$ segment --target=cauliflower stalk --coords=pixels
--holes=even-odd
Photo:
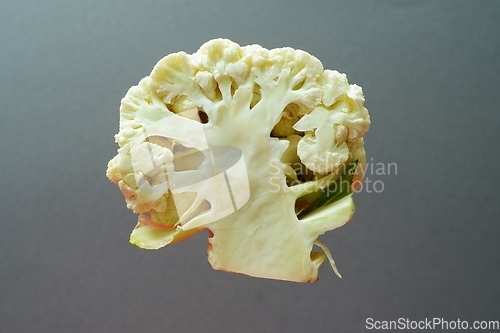
[[[129,241],[142,248],[155,249],[184,240],[208,228],[208,259],[213,268],[258,277],[303,282],[317,281],[319,267],[326,257],[338,275],[337,269],[329,251],[317,238],[327,231],[340,227],[350,220],[354,212],[352,191],[362,179],[365,160],[363,136],[371,125],[361,88],[348,83],[346,76],[336,71],[324,70],[320,61],[306,52],[289,48],[265,49],[258,45],[240,46],[226,39],[216,39],[206,43],[194,54],[179,53],[171,54],[160,60],[151,73],[128,91],[121,104],[119,133],[115,137],[119,146],[118,153],[108,164],[107,177],[119,186],[130,209],[140,216]],[[315,244],[323,251],[312,251]]]

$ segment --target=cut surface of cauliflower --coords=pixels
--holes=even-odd
[[[317,281],[319,267],[326,257],[338,274],[329,250],[316,239],[327,231],[338,228],[350,220],[354,212],[351,186],[352,180],[361,181],[366,160],[363,137],[371,125],[360,86],[349,85],[345,74],[324,69],[320,61],[306,52],[289,48],[266,49],[258,45],[241,46],[227,39],[216,39],[205,43],[194,55],[180,52],[169,55],[159,61],[151,73],[128,91],[121,103],[119,133],[114,137],[119,146],[118,153],[108,164],[107,177],[121,189],[129,208],[140,216],[129,241],[142,248],[155,249],[184,240],[208,228],[208,259],[213,268],[258,277],[301,282]],[[312,251],[315,244],[324,252]]]

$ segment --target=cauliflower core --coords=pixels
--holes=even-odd
[[[242,47],[226,39],[216,39],[206,43],[192,56],[182,52],[171,54],[160,60],[151,73],[128,91],[121,104],[119,133],[114,137],[119,146],[118,153],[108,164],[107,177],[121,189],[129,209],[140,215],[129,241],[142,248],[155,249],[184,240],[208,228],[208,259],[213,268],[258,277],[304,282],[316,282],[319,268],[326,256],[337,273],[330,251],[316,238],[327,231],[340,227],[350,220],[354,212],[351,188],[363,178],[362,170],[366,161],[363,140],[370,123],[361,88],[348,83],[346,76],[336,71],[324,70],[320,61],[304,51],[285,48],[268,50],[256,45]],[[340,186],[343,177],[350,180],[347,187]],[[324,252],[313,252],[313,245],[320,247]]]

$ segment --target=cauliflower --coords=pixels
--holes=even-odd
[[[205,43],[195,54],[175,53],[161,59],[150,74],[129,90],[121,103],[119,133],[114,137],[119,146],[118,153],[108,164],[107,177],[120,188],[130,209],[139,215],[137,224],[130,237],[130,242],[144,249],[155,249],[184,240],[208,228],[208,259],[213,268],[258,277],[312,283],[318,279],[318,269],[326,257],[339,277],[330,252],[317,238],[327,231],[338,228],[350,220],[354,212],[353,194],[354,184],[362,180],[366,161],[363,138],[371,124],[361,88],[348,82],[345,74],[324,69],[320,61],[306,52],[290,48],[266,49],[256,45],[241,47],[228,39],[216,39]],[[323,251],[312,251],[315,244]]]

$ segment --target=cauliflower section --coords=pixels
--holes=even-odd
[[[336,71],[326,70],[321,77],[320,82],[324,82],[322,104],[313,108],[311,112],[304,116],[292,127],[296,130],[306,133],[297,146],[297,153],[301,160],[307,168],[317,173],[324,174],[336,171],[351,158],[349,143],[356,143],[368,130],[371,123],[367,109],[363,107],[364,99],[361,87],[354,85],[349,85],[346,76]]]
[[[319,267],[326,257],[336,272],[335,264],[327,248],[317,241],[318,236],[345,224],[353,215],[354,205],[350,194],[299,219],[298,214],[332,183],[341,177],[341,167],[354,160],[361,166],[366,161],[362,138],[370,124],[361,89],[348,83],[344,74],[324,69],[320,61],[306,52],[289,48],[268,50],[258,45],[241,46],[226,39],[217,39],[205,43],[195,54],[175,53],[161,59],[150,74],[129,90],[122,101],[120,111],[120,129],[115,138],[119,146],[118,153],[108,164],[107,177],[119,186],[130,209],[139,214],[138,223],[131,236],[131,243],[146,249],[155,249],[184,240],[205,229],[209,230],[208,259],[213,268],[260,277],[302,282],[316,282]],[[362,179],[362,168],[357,167],[354,180]],[[312,252],[315,244],[325,252]]]

